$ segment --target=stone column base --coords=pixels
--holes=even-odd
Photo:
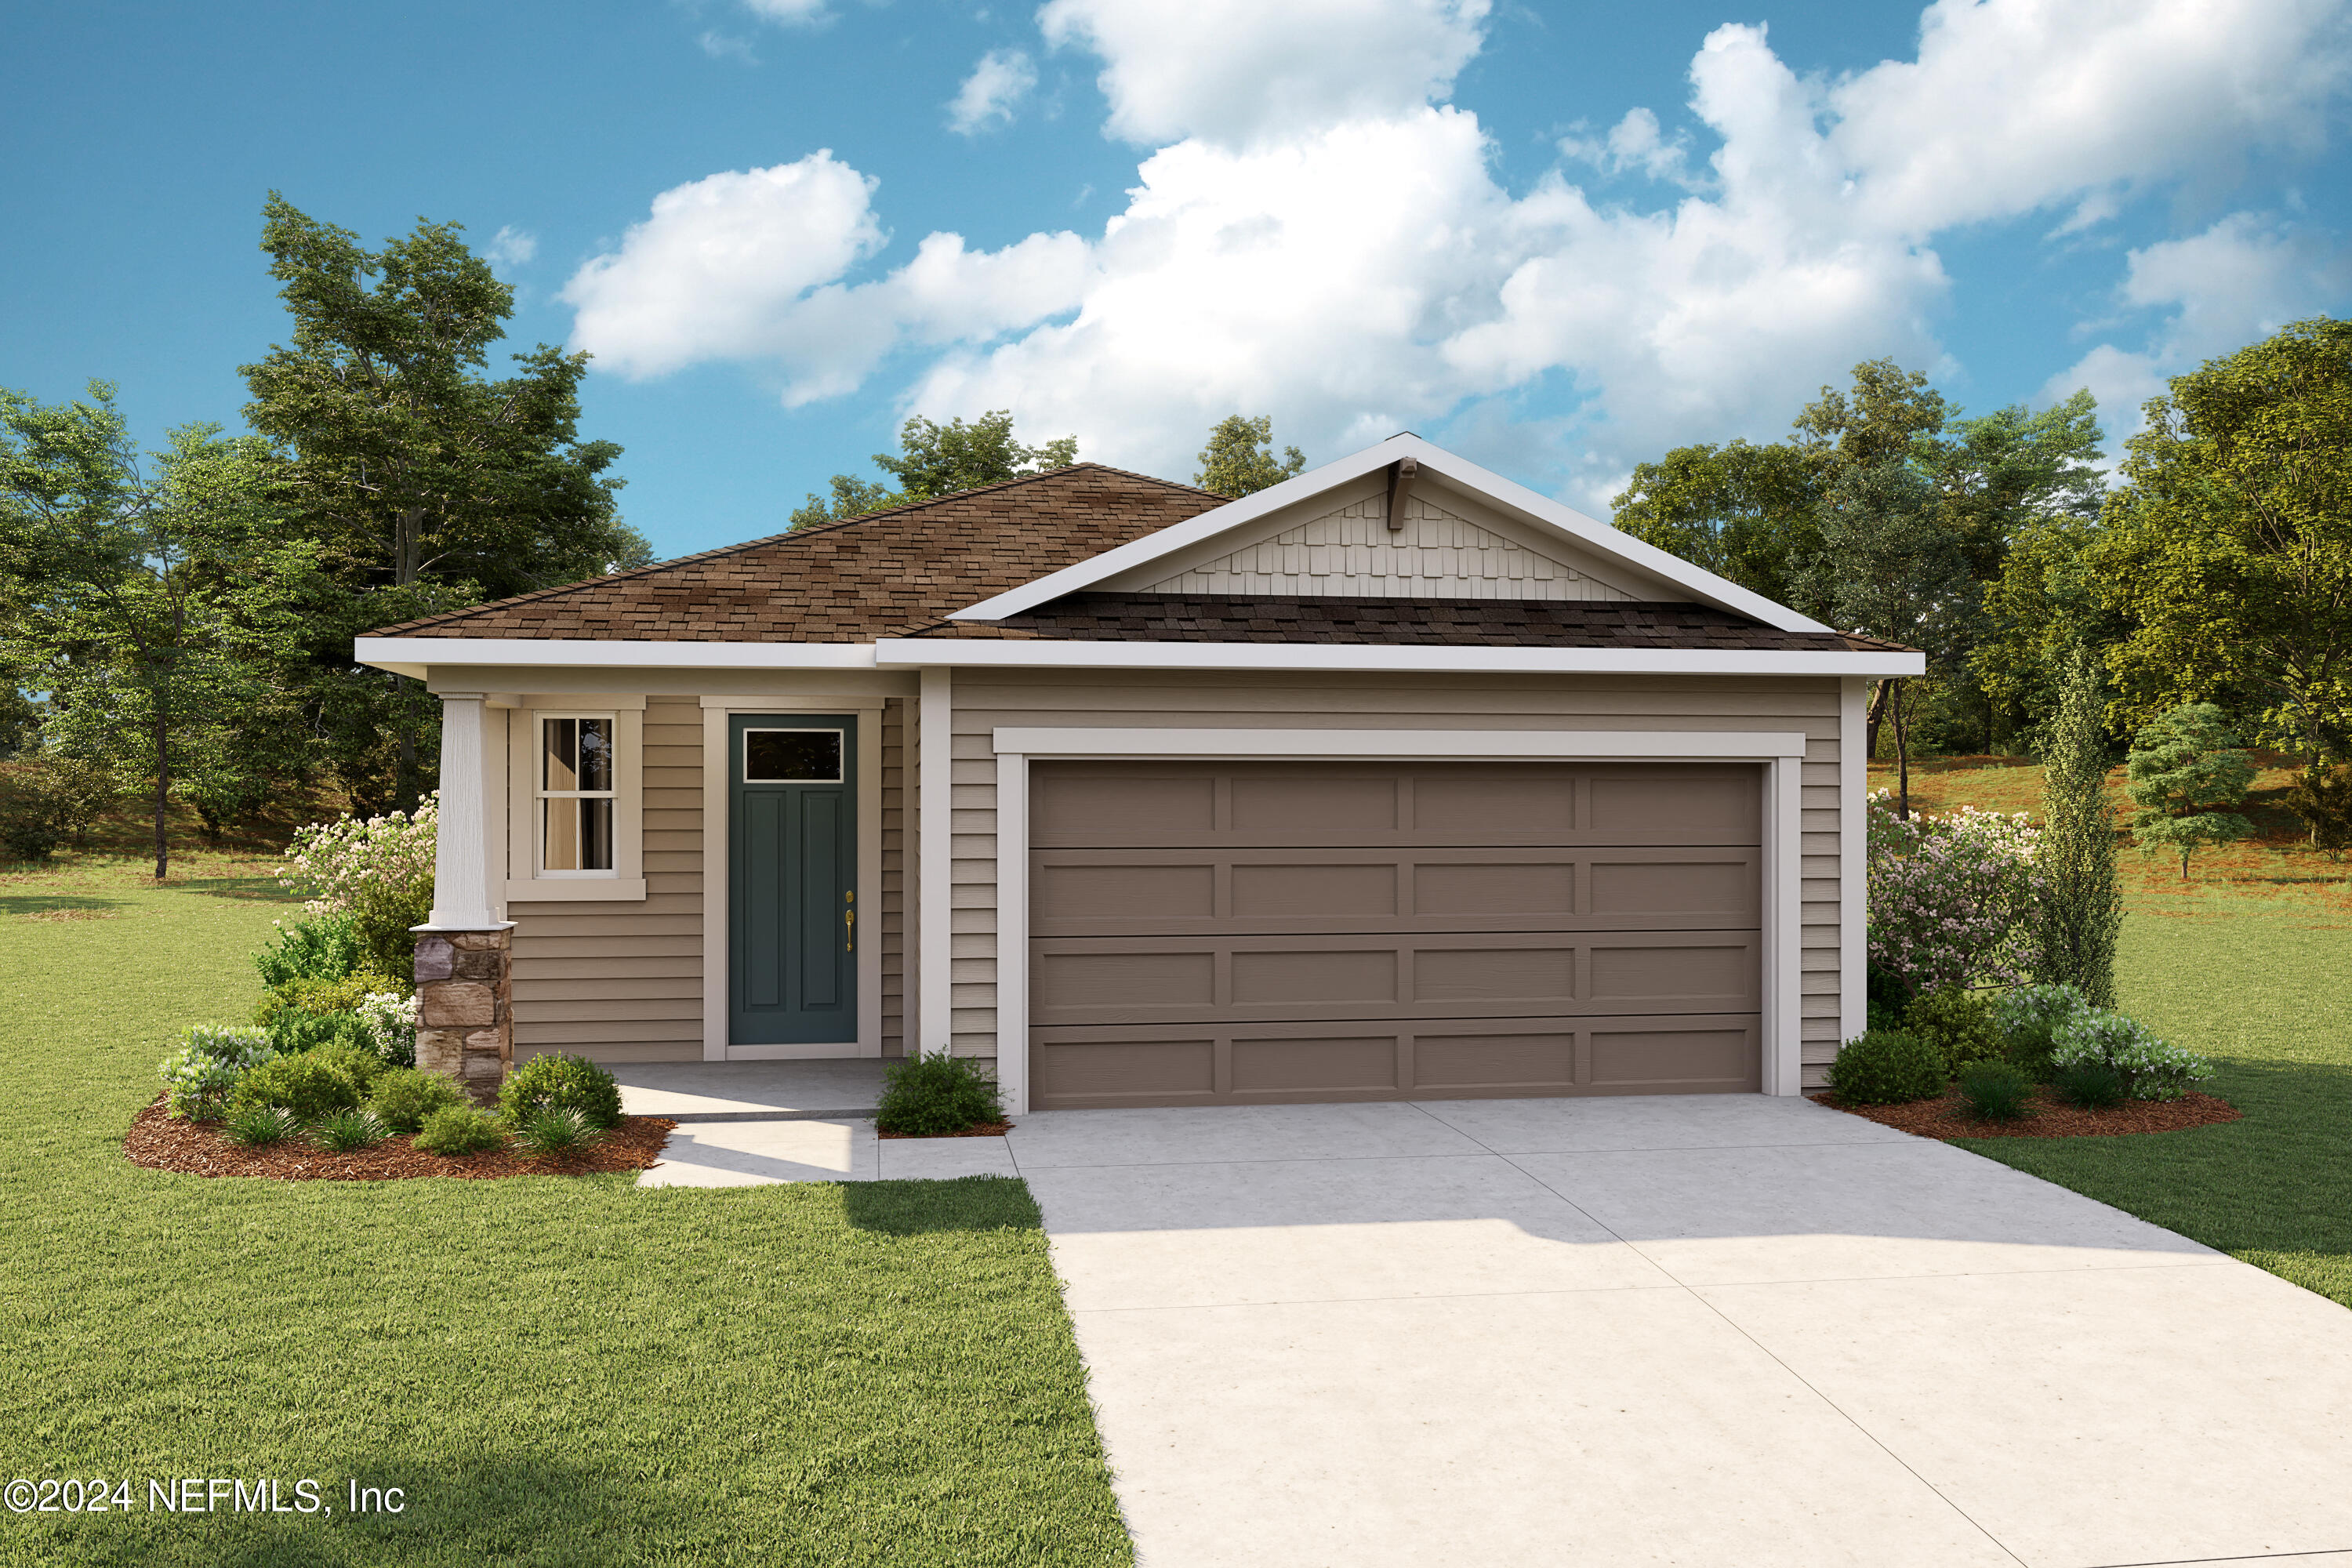
[[[414,970],[419,1005],[416,1040],[417,1067],[457,1079],[481,1105],[493,1104],[512,1065],[510,925],[496,929],[465,930],[426,927],[414,928],[417,938]]]

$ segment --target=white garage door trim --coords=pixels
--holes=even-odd
[[[1107,727],[1004,727],[992,731],[997,764],[996,815],[997,925],[996,1070],[1010,1113],[1026,1114],[1029,1096],[1028,877],[1029,765],[1032,761],[1374,761],[1421,758],[1468,761],[1747,762],[1763,764],[1765,921],[1761,1075],[1764,1093],[1789,1096],[1801,1093],[1801,771],[1807,738],[1801,732],[1739,731],[1193,729]]]

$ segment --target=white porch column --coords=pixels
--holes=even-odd
[[[439,773],[440,783],[434,906],[428,924],[440,930],[487,930],[503,927],[497,911],[489,840],[490,799],[485,692],[445,692]]]
[[[919,886],[917,902],[917,1054],[947,1055],[952,1044],[952,873],[953,835],[951,670],[928,667],[921,671],[918,741]]]

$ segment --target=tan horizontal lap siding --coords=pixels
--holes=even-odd
[[[1835,679],[1633,676],[1495,677],[1304,676],[1274,674],[1138,675],[1107,672],[959,672],[954,695],[953,1030],[956,1053],[992,1058],[996,1049],[996,840],[994,730],[1000,727],[1157,726],[1195,728],[1798,731],[1808,736],[1801,774],[1801,1040],[1808,1088],[1836,1050],[1840,1011],[1838,762],[1840,689]]]
[[[515,1055],[518,1062],[542,1052],[563,1051],[608,1061],[698,1060],[702,1054],[702,714],[694,698],[649,697],[644,719],[644,861],[648,896],[644,901],[509,902],[508,917],[515,921],[513,977]],[[528,831],[529,801],[520,800],[516,826]]]

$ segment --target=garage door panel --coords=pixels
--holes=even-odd
[[[1032,853],[1032,931],[1038,936],[1214,933],[1756,929],[1761,922],[1760,852],[1753,847],[1673,847],[1653,848],[1339,848],[1059,849]]]
[[[1751,765],[1533,763],[1501,764],[1436,762],[1305,763],[1040,763],[1031,769],[1032,847],[1325,847],[1670,845],[1748,845],[1762,842],[1758,770]]]
[[[1039,939],[1032,942],[1032,1017],[1039,1026],[1226,1020],[1352,1019],[1626,1012],[1745,1011],[1759,1007],[1759,932],[1527,933],[1508,938],[1450,933],[1351,936],[1177,936],[1160,938]]]
[[[1037,1029],[1032,1034],[1036,1103],[1041,1110],[1199,1103],[1276,1103],[1511,1097],[1525,1095],[1752,1092],[1760,1088],[1759,1019],[1753,1014],[1538,1020],[1448,1019],[1337,1029],[1320,1022],[1241,1025],[1207,1031],[1173,1026]]]
[[[1762,899],[1759,771],[1740,765],[1443,763],[1037,763],[1033,770],[1029,966],[1033,1100],[1040,1107],[1312,1102],[1517,1095],[1753,1091],[1760,1087]]]

